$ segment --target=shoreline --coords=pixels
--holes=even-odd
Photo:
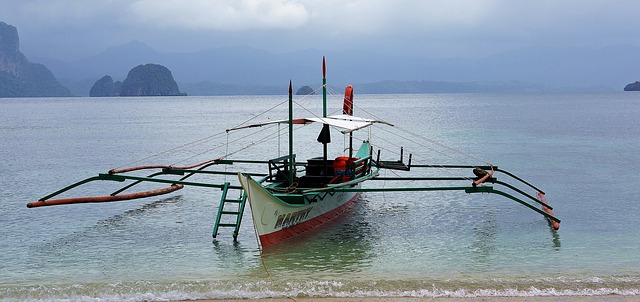
[[[607,301],[608,302],[623,302],[640,301],[640,296],[636,295],[623,296],[621,295],[605,295],[601,296],[522,296],[470,297],[347,297],[343,298],[329,297],[324,298],[310,297],[261,298],[253,299],[216,299],[194,300],[198,302],[245,302],[249,301],[268,302],[387,302],[385,301],[394,302],[506,302],[510,301],[523,302],[546,301],[587,302]],[[187,300],[174,302],[189,302]]]

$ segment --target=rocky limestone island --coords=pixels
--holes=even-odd
[[[49,97],[72,96],[71,92],[59,82],[48,68],[43,65],[29,62],[25,55],[20,52],[19,47],[19,37],[16,27],[0,22],[0,97]]]
[[[109,76],[105,76],[97,81],[90,90],[90,97],[97,97],[126,96],[183,96],[187,93],[181,93],[176,82],[173,78],[170,70],[161,65],[153,64],[147,64],[143,65],[139,65],[130,70],[126,78],[123,82],[115,81]]]
[[[624,91],[640,91],[640,81],[635,81],[637,82],[631,83],[629,84],[624,87]]]
[[[310,95],[315,94],[313,89],[311,87],[307,86],[302,86],[301,88],[297,90],[296,95]]]
[[[90,97],[107,97],[120,96],[120,92],[122,87],[122,82],[118,81],[114,82],[112,78],[107,75],[97,81],[93,86],[90,91]]]

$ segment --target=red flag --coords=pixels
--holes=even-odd
[[[353,89],[352,85],[348,85],[346,88],[345,92],[343,110],[343,114],[348,115],[353,115]]]

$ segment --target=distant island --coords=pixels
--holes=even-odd
[[[272,79],[286,79],[294,66],[305,66],[310,59],[308,55],[281,56],[247,47],[220,48],[192,53],[160,53],[141,42],[134,41],[128,44],[112,47],[94,56],[70,62],[44,58],[36,59],[46,65],[32,63],[19,51],[18,34],[16,27],[0,22],[0,97],[79,96],[162,95],[183,95],[177,86],[193,95],[275,95],[286,94],[286,83],[277,83]],[[615,91],[608,83],[620,83],[620,78],[629,79],[629,74],[612,74],[606,76],[607,82],[600,86],[588,79],[580,79],[581,74],[572,74],[572,64],[582,64],[586,62],[564,62],[566,57],[583,57],[561,53],[551,56],[561,61],[550,59],[539,73],[544,75],[543,83],[549,81],[550,70],[556,70],[559,63],[564,67],[564,78],[570,78],[582,84],[565,84],[561,81],[555,81],[551,84],[536,83],[536,77],[530,77],[526,69],[518,76],[511,75],[493,76],[511,70],[493,60],[482,60],[471,64],[464,60],[452,65],[451,61],[425,61],[408,62],[400,72],[385,57],[375,56],[363,61],[373,61],[381,63],[375,70],[384,71],[382,75],[374,73],[367,65],[354,64],[348,75],[358,94],[432,93],[508,93],[602,91]],[[531,82],[506,80],[485,81],[469,79],[457,81],[450,73],[447,81],[429,80],[408,80],[417,77],[438,78],[439,74],[452,68],[463,71],[470,66],[474,66],[472,70],[483,70],[475,78],[482,78],[483,73],[493,78],[528,78]],[[172,66],[172,71],[164,70],[162,74],[149,70],[138,76],[133,75],[126,85],[122,80],[124,74],[135,71],[132,67],[149,62],[162,62],[167,66]],[[313,88],[320,87],[316,73],[304,71],[294,78],[294,82],[311,83]],[[633,61],[639,47],[617,49],[616,56],[623,58],[615,62]],[[346,78],[332,78],[330,84],[339,90],[347,84]],[[600,52],[587,54],[594,57],[587,62],[598,62],[603,57]],[[626,91],[638,90],[638,83],[627,84]],[[406,80],[378,80],[386,77],[393,78],[400,76]],[[304,86],[297,92],[302,95],[310,91]],[[522,60],[523,64],[531,60],[524,54]],[[119,82],[110,77],[104,74],[118,76]],[[601,65],[586,70],[601,70]],[[172,72],[178,75],[177,82],[173,80]],[[423,70],[430,70],[431,74],[425,74]],[[243,62],[256,62],[256,64],[247,64]],[[158,82],[163,78],[167,81]],[[537,67],[533,70],[538,73]]]
[[[629,84],[624,87],[624,91],[640,91],[640,81],[635,81],[637,82],[631,83]]]
[[[310,95],[315,94],[313,89],[311,87],[307,86],[302,86],[301,88],[297,90],[296,95]]]
[[[72,96],[72,93],[57,80],[49,69],[43,65],[29,62],[25,55],[20,52],[19,47],[19,40],[17,28],[0,21],[0,97],[43,97],[47,96],[58,97]]]
[[[122,82],[118,81],[114,82],[111,76],[106,75],[97,81],[95,83],[90,90],[90,97],[109,97],[120,96],[120,92],[122,89]]]
[[[146,64],[144,65],[139,65],[130,70],[126,79],[122,82],[118,81],[114,82],[110,76],[105,76],[98,80],[93,86],[90,91],[90,97],[135,96],[183,96],[187,93],[181,93],[176,82],[173,77],[170,70],[162,65],[154,64]]]

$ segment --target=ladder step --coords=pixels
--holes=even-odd
[[[221,211],[221,214],[231,214],[236,215],[241,214],[237,211]]]
[[[234,199],[225,199],[224,202],[227,203],[240,203],[241,201],[242,200]]]
[[[236,227],[236,224],[222,223],[218,224],[219,227]]]

